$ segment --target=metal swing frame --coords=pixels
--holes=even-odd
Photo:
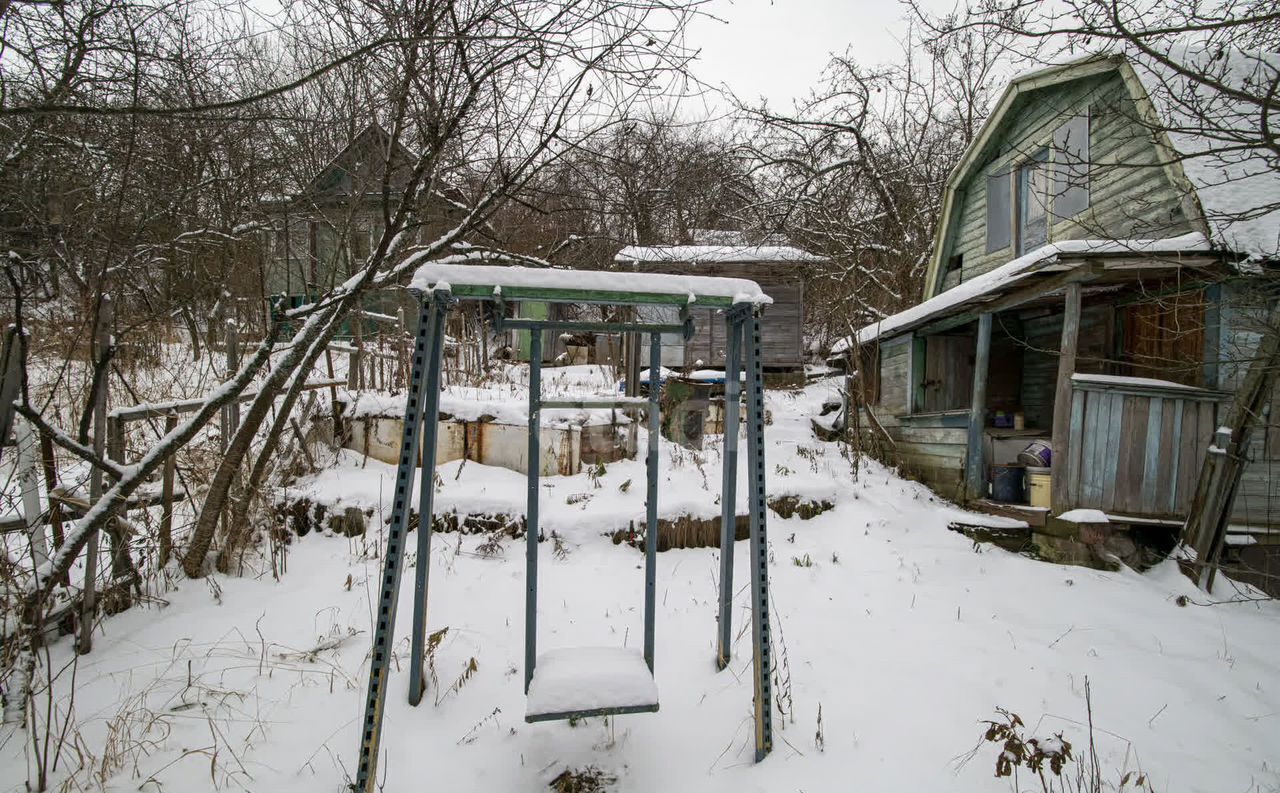
[[[660,362],[661,334],[680,333],[688,340],[694,331],[688,303],[722,309],[726,331],[725,432],[722,479],[721,556],[716,664],[721,671],[730,663],[732,642],[733,559],[736,524],[738,441],[739,407],[742,391],[741,370],[745,361],[750,533],[755,759],[759,763],[772,749],[772,658],[769,621],[765,485],[763,379],[760,320],[757,306],[720,297],[678,294],[525,288],[507,290],[507,298],[548,302],[679,306],[680,323],[588,322],[504,318],[504,294],[490,284],[441,285],[415,293],[420,307],[386,551],[384,560],[356,777],[351,789],[360,793],[375,793],[378,754],[414,481],[421,451],[422,479],[420,483],[408,702],[418,706],[426,689],[424,673],[428,585],[442,355],[446,315],[460,298],[495,302],[492,319],[495,330],[514,329],[530,332],[530,378],[527,473],[525,644],[525,693],[532,681],[536,664],[540,454],[540,412],[542,408],[647,407],[648,417],[643,658],[653,674],[655,641]],[[542,336],[544,330],[648,333],[650,341],[650,379],[647,399],[544,400],[540,395]],[[528,721],[656,711],[657,704],[527,716]]]

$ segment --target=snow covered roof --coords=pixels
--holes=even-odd
[[[826,261],[824,257],[813,254],[791,246],[767,245],[680,245],[676,246],[629,246],[622,249],[615,257],[615,261],[620,262],[713,264],[718,263],[814,263]]]
[[[1196,79],[1149,58],[1129,55],[1129,61],[1158,114],[1160,124],[1179,159],[1183,173],[1194,188],[1215,244],[1256,259],[1276,257],[1280,252],[1280,158],[1262,144],[1264,113],[1270,125],[1280,124],[1274,101],[1263,107],[1248,97],[1263,97],[1280,78],[1280,53],[1228,48],[1212,51],[1184,45],[1171,48],[1166,56],[1187,71],[1204,79]],[[1218,83],[1224,91],[1208,83]]]
[[[770,304],[772,300],[755,281],[737,278],[668,274],[460,264],[453,261],[453,256],[418,267],[409,288],[425,291],[441,288],[461,297],[490,299],[499,296],[514,300],[537,300],[559,302],[586,302],[626,304],[648,303],[682,305],[698,303],[714,307],[741,303]]]
[[[947,313],[953,313],[968,305],[992,299],[1033,274],[1064,269],[1057,266],[1060,257],[1067,255],[1122,256],[1129,254],[1156,255],[1172,255],[1209,252],[1212,248],[1202,234],[1192,233],[1174,238],[1150,240],[1067,240],[1046,245],[983,274],[966,281],[919,304],[860,329],[855,336],[859,344],[865,344],[882,337],[907,330]],[[852,346],[855,337],[846,337],[832,345],[832,354],[841,354]]]

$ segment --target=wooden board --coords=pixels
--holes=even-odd
[[[1184,515],[1193,495],[1197,476],[1214,427],[1215,410],[1221,395],[1168,388],[1162,397],[1148,387],[1098,386],[1076,382],[1073,386],[1072,435],[1078,441],[1067,449],[1067,508],[1087,508],[1142,517],[1177,519]]]

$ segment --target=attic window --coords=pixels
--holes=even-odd
[[[1001,172],[987,176],[986,197],[986,250],[989,254],[1009,247],[1011,241],[1010,214],[1010,180],[1008,172]]]
[[[1054,132],[1054,183],[1053,213],[1056,219],[1070,218],[1088,208],[1090,200],[1089,179],[1090,173],[1090,135],[1088,114],[1071,117]]]
[[[1047,211],[1049,200],[1049,185],[1048,148],[1042,148],[1034,153],[1018,170],[1018,256],[1045,244],[1047,240]]]

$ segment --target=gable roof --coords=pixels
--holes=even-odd
[[[1255,109],[1229,93],[1232,89],[1257,91],[1280,71],[1280,55],[1239,50],[1215,53],[1184,47],[1171,50],[1171,60],[1185,64],[1189,72],[1206,74],[1228,89],[1228,93],[1132,54],[1099,52],[1023,73],[1010,80],[978,134],[948,178],[924,288],[925,300],[937,294],[943,249],[954,221],[956,188],[973,176],[1017,100],[1025,94],[1087,77],[1118,72],[1142,116],[1140,120],[1154,132],[1163,155],[1160,160],[1174,182],[1192,195],[1202,216],[1194,219],[1217,248],[1255,259],[1275,258],[1280,252],[1280,169],[1259,146],[1243,148],[1240,141],[1260,137],[1260,120]]]
[[[312,198],[340,199],[350,197],[354,178],[381,177],[383,163],[387,165],[395,172],[410,165],[415,158],[411,150],[392,137],[387,130],[376,122],[370,124],[350,140],[344,148],[327,164],[317,172],[299,194]]]

